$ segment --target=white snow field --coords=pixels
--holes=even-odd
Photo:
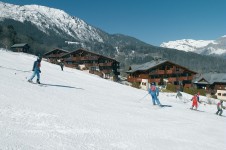
[[[173,106],[161,108],[157,106],[153,106],[149,95],[145,96],[147,91],[137,89],[100,78],[96,76],[78,70],[65,67],[63,72],[59,66],[42,61],[41,74],[41,81],[44,85],[33,84],[26,82],[32,73],[31,70],[36,57],[31,55],[20,53],[14,53],[0,49],[0,150],[7,150],[87,150],[226,150],[226,136],[225,132],[226,126],[226,122],[225,111],[222,117],[216,115],[216,105],[202,104],[197,108],[201,111],[190,110],[191,102],[183,103],[183,101],[175,98],[175,93],[160,93],[159,98],[162,104]],[[190,99],[191,95],[183,94],[186,100]],[[205,101],[205,97],[201,97],[201,100]]]

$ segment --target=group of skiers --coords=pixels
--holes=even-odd
[[[153,105],[157,105],[156,104],[161,107],[162,107],[162,105],[159,100],[158,98],[159,94],[159,89],[156,85],[154,81],[152,84],[151,82],[150,89],[149,87],[148,92],[151,96],[152,97],[152,101]],[[34,72],[28,81],[28,82],[32,82],[33,79],[36,75],[37,77],[36,83],[40,84],[40,77],[41,69],[40,71],[42,57],[38,57],[36,61],[34,62],[32,71]],[[200,94],[198,93],[194,95],[191,100],[192,101],[192,105],[191,110],[192,108],[193,110],[194,106],[196,111],[198,107],[198,103],[200,103],[199,96]],[[217,103],[217,110],[216,114],[221,116],[223,112],[223,108],[224,110],[225,108],[223,105],[223,101],[219,101],[221,102]],[[59,64],[61,67],[61,68],[63,72],[63,67],[64,65],[62,61],[60,61]],[[178,90],[176,97],[178,96],[179,98],[183,96],[182,95]]]
[[[149,89],[148,87],[148,92],[151,96],[152,97],[152,101],[153,105],[157,105],[156,104],[160,106],[161,107],[162,105],[159,100],[158,98],[159,92],[159,88],[157,87],[156,86],[154,82],[152,83],[151,84]],[[200,97],[200,93],[199,92],[193,96],[191,100],[192,102],[192,107],[189,109],[194,109],[194,106],[196,111],[198,107],[198,103],[202,103],[200,101],[199,95]],[[221,116],[223,112],[223,108],[224,109],[226,108],[224,105],[223,107],[223,102],[221,99],[221,101],[217,103],[217,110],[216,114]],[[181,95],[180,91],[178,91],[176,97],[177,98],[178,96],[181,100],[182,97],[182,93]]]

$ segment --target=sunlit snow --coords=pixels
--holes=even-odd
[[[6,51],[1,49],[0,52],[0,149],[6,150],[11,149],[19,149],[26,150],[37,149],[54,150],[58,149],[75,150],[183,150],[224,150],[226,146],[225,140],[226,136],[225,132],[226,124],[225,111],[222,117],[215,115],[216,109],[216,105],[210,105],[203,102],[199,107],[197,112],[189,109],[191,105],[191,95],[183,94],[183,100],[176,99],[175,93],[164,93],[160,92],[159,98],[162,104],[168,105],[172,107],[159,108],[158,106],[153,106],[149,94],[145,97],[147,91],[137,89],[124,85],[103,79],[99,77],[75,69],[67,68],[61,71],[60,66],[48,63],[43,60],[41,68],[41,81],[44,85],[31,84],[26,81],[32,75],[31,69],[36,57],[31,55]],[[207,101],[206,97],[201,97],[201,101]]]

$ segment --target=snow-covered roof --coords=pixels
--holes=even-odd
[[[12,48],[23,47],[27,45],[27,43],[18,43],[20,44],[15,44],[10,47]]]

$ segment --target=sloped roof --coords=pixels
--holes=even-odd
[[[201,77],[199,77],[196,79],[195,79],[194,83],[200,83],[202,82],[198,82],[204,79],[205,80],[210,84],[217,83],[215,82],[220,83],[226,83],[226,73],[215,73],[209,72],[211,73],[206,73],[199,76]]]
[[[11,46],[11,48],[22,47],[26,46],[28,44],[26,43],[18,43],[20,44],[15,44]]]
[[[197,73],[193,71],[188,69],[187,68],[174,63],[167,60],[161,59],[163,60],[157,60],[159,61],[154,60],[150,62],[145,63],[140,65],[133,65],[131,66],[131,70],[127,71],[127,73],[132,73],[138,71],[145,71],[152,68],[165,63],[167,62],[181,67],[182,68],[186,69],[194,73]]]
[[[60,51],[65,53],[69,53],[69,51],[57,48],[54,49],[45,53],[44,56],[49,54],[55,51]]]
[[[112,58],[102,55],[98,54],[94,52],[92,52],[81,48],[79,49],[78,49],[69,53],[62,56],[62,57],[66,57],[68,55],[78,53],[79,51],[83,51],[89,53],[91,53],[100,57],[105,58],[112,60],[116,62],[118,62],[118,61]]]
[[[153,61],[149,62],[139,65],[133,65],[131,66],[131,70],[130,70],[126,72],[130,73],[138,71],[144,71],[159,65],[164,63],[168,61],[166,60],[161,60],[157,61]]]

